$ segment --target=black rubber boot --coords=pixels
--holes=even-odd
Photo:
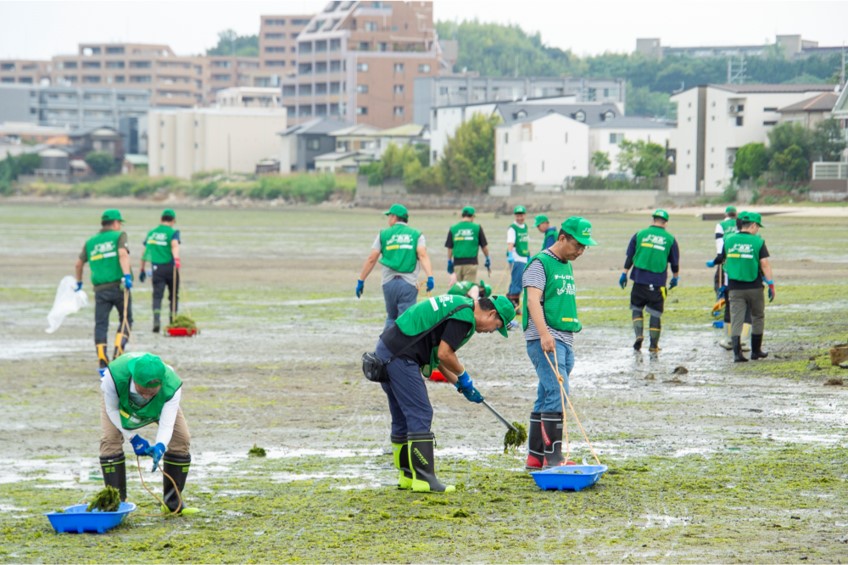
[[[109,360],[107,350],[108,345],[105,343],[97,343],[96,346],[97,355],[100,369],[104,369],[109,365]]]
[[[763,334],[752,334],[752,347],[751,360],[764,359],[768,357],[768,352],[762,351]]]
[[[555,467],[565,465],[566,461],[561,452],[563,431],[563,413],[541,413],[541,430],[543,438],[544,452],[543,468]]]
[[[121,501],[126,501],[127,496],[125,454],[123,452],[105,457],[100,457],[100,464],[105,485],[116,488],[119,492]]]
[[[181,504],[181,499],[177,494],[177,489],[180,494],[184,489],[187,477],[190,467],[191,458],[190,454],[183,456],[170,455],[166,452],[163,457],[162,461],[163,479],[163,500],[169,511],[181,513],[186,509],[184,504]]]
[[[152,329],[153,333],[159,333],[161,325],[161,315],[160,311],[153,311],[153,327]]]
[[[542,430],[541,413],[535,412],[530,413],[530,421],[528,431],[528,454],[525,466],[525,470],[542,470],[544,459],[545,444],[543,438]]]
[[[398,489],[408,490],[412,488],[412,482],[413,478],[412,471],[409,466],[408,438],[405,436],[396,436],[392,435],[391,439],[393,450],[393,458],[395,467],[399,470],[398,481]]]
[[[435,438],[432,432],[408,434],[408,446],[410,467],[412,471],[412,492],[453,492],[456,488],[452,485],[445,485],[439,481],[435,474],[434,453]]]
[[[746,362],[749,360],[742,355],[741,346],[741,340],[740,336],[734,336],[731,338],[734,356],[734,362]]]

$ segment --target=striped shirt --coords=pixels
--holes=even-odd
[[[537,288],[542,291],[542,300],[544,300],[544,291],[546,284],[546,277],[543,265],[540,260],[532,260],[524,271],[522,279],[522,287],[528,287]],[[574,341],[573,332],[559,330],[552,328],[548,325],[547,329],[555,340],[559,341],[567,345],[572,346]],[[528,312],[528,325],[525,331],[525,339],[528,341],[540,339],[540,334]],[[554,258],[563,263],[549,248],[542,252]],[[542,302],[543,312],[544,310],[544,303]]]

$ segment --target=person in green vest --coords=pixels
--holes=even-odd
[[[166,286],[169,294],[169,323],[173,323],[173,318],[178,310],[180,255],[180,231],[174,228],[176,221],[176,215],[173,209],[166,209],[161,213],[160,225],[149,232],[146,237],[144,243],[145,248],[141,260],[139,280],[143,283],[150,276],[153,289],[152,305],[153,313],[153,333],[159,333],[161,324],[161,306]],[[146,269],[149,260],[151,269]]]
[[[492,293],[491,286],[481,280],[477,283],[466,281],[461,281],[456,283],[448,290],[447,294],[461,296],[466,296],[475,300],[481,297],[489,297]]]
[[[529,230],[525,222],[526,208],[519,205],[514,208],[514,221],[507,229],[507,258],[511,271],[511,280],[507,296],[515,305],[516,311],[520,311],[520,301],[522,290],[522,276],[530,255],[529,248]]]
[[[474,221],[476,214],[475,208],[466,205],[461,212],[461,221],[451,227],[448,232],[445,244],[447,251],[447,273],[455,276],[455,281],[477,281],[478,255],[478,248],[482,249],[485,259],[484,267],[491,272],[491,264],[486,237],[483,228]]]
[[[535,227],[543,234],[543,241],[541,249],[543,251],[555,243],[557,236],[557,229],[551,225],[547,215],[536,215],[534,223]]]
[[[137,456],[149,456],[153,458],[152,470],[156,471],[162,462],[163,480],[163,501],[170,513],[193,514],[197,509],[185,507],[180,495],[184,489],[190,466],[190,433],[181,408],[182,382],[171,366],[165,364],[158,356],[144,352],[130,352],[109,363],[101,382],[102,399],[101,408],[100,462],[105,484],[118,490],[122,501],[126,500],[126,465],[123,443],[126,438]],[[154,421],[159,425],[153,446],[137,432]]]
[[[632,269],[630,277],[634,284],[631,292],[630,303],[632,322],[636,340],[633,345],[634,351],[640,351],[643,341],[643,310],[650,316],[649,328],[650,344],[649,350],[653,355],[659,352],[659,342],[661,331],[661,319],[668,290],[675,288],[679,282],[679,247],[675,238],[666,228],[669,218],[668,212],[658,208],[652,215],[652,225],[634,234],[628,245],[624,267],[619,279],[619,284],[622,289],[626,288],[628,270]],[[666,288],[668,265],[671,265],[672,277]]]
[[[427,276],[426,287],[427,292],[432,291],[435,286],[431,263],[426,247],[426,240],[422,233],[408,225],[409,214],[407,208],[395,202],[385,214],[388,218],[389,227],[379,232],[372,245],[371,252],[363,264],[355,290],[356,295],[359,299],[364,291],[364,282],[379,260],[382,265],[382,287],[387,315],[384,328],[388,328],[406,309],[415,304],[418,294],[418,276],[422,268]]]
[[[723,251],[718,258],[719,265],[723,263],[728,279],[728,289],[730,306],[732,347],[735,362],[746,362],[741,346],[742,328],[746,311],[750,311],[752,318],[751,349],[751,360],[765,359],[769,354],[762,350],[765,302],[763,294],[763,282],[767,285],[769,302],[774,300],[776,293],[768,250],[764,240],[757,234],[763,225],[760,213],[742,211],[738,216],[738,232],[724,239]]]
[[[129,338],[133,320],[131,292],[133,281],[129,254],[127,233],[122,230],[123,219],[120,211],[116,209],[107,209],[101,215],[101,230],[84,244],[75,264],[76,290],[81,290],[84,264],[89,262],[95,298],[95,320],[94,337],[100,372],[109,364],[107,348],[109,318],[113,308],[117,310],[119,318],[119,328],[115,338],[114,359],[122,354]]]
[[[581,256],[587,247],[598,245],[592,237],[592,225],[586,218],[573,216],[563,222],[554,244],[537,254],[531,259],[523,276],[523,326],[527,352],[538,377],[537,397],[531,413],[528,431],[528,455],[525,466],[529,470],[565,465],[567,462],[562,454],[562,441],[564,416],[562,406],[563,401],[557,376],[551,365],[555,363],[564,381],[563,385],[566,395],[570,394],[568,378],[574,364],[574,334],[582,330],[576,306],[576,289],[572,263]]]
[[[715,236],[716,254],[715,258],[706,262],[708,268],[716,268],[714,287],[717,299],[724,299],[725,303],[723,320],[726,333],[726,338],[719,341],[720,346],[728,350],[732,350],[730,309],[727,291],[727,276],[718,260],[723,250],[724,240],[729,236],[738,232],[737,223],[737,209],[733,206],[727,206],[725,210],[725,218],[716,224],[714,232]],[[746,340],[751,328],[751,313],[746,311],[742,332],[742,351],[751,351]]]
[[[391,438],[395,465],[399,473],[399,488],[420,492],[450,492],[455,490],[454,486],[441,483],[435,473],[434,450],[435,437],[431,429],[433,411],[422,374],[427,378],[436,367],[470,402],[480,403],[485,399],[474,386],[465,366],[460,362],[456,352],[476,333],[498,332],[508,338],[506,327],[515,317],[514,307],[505,296],[493,296],[477,300],[455,295],[442,295],[427,299],[409,308],[388,328],[380,334],[375,353],[387,366],[389,381],[381,383],[388,400],[391,417]]]

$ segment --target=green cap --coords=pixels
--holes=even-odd
[[[404,219],[408,219],[408,211],[406,207],[398,203],[396,203],[391,206],[389,210],[385,212],[385,215],[394,215],[400,218]]]
[[[590,222],[584,218],[576,216],[572,216],[562,223],[561,228],[568,234],[575,238],[580,243],[587,246],[594,246],[598,243],[591,237],[592,233],[592,226]]]
[[[657,209],[652,215],[652,217],[661,219],[667,221],[669,220],[669,215],[667,211],[663,209]]]
[[[482,280],[481,280],[479,284],[479,286],[481,290],[481,297],[487,297],[491,296],[492,292],[492,290],[491,286],[487,284]]]
[[[759,213],[743,211],[738,216],[738,220],[744,223],[755,223],[761,227],[764,227],[762,223],[762,218]]]
[[[502,295],[488,297],[493,303],[498,314],[503,322],[503,326],[497,330],[502,335],[508,338],[508,333],[507,326],[515,317],[515,306],[509,299]]]
[[[548,216],[544,215],[537,215],[535,218],[535,227],[537,227],[544,223],[549,222]]]
[[[467,206],[462,209],[462,216],[474,216],[475,214],[475,210],[472,206]]]
[[[524,206],[519,205],[514,208],[514,214],[525,214],[526,212],[526,210]]]
[[[725,213],[728,214],[736,214],[737,210],[736,207],[732,206],[727,206],[725,210]]]
[[[161,216],[164,217],[169,217],[174,219],[175,220],[176,219],[176,215],[174,210],[172,209],[166,209],[162,212]]]
[[[114,221],[119,221],[124,222],[120,210],[116,209],[108,209],[103,212],[101,218],[101,222]]]
[[[136,385],[146,388],[154,388],[160,385],[165,375],[165,365],[158,356],[147,353],[137,359],[132,370],[132,378]]]

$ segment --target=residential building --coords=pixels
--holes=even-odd
[[[660,38],[637,38],[635,52],[650,58],[660,59],[671,56],[680,56],[697,58],[762,57],[778,54],[788,59],[797,59],[817,55],[839,53],[844,49],[842,46],[820,47],[817,41],[805,40],[799,35],[776,35],[774,44],[744,45],[703,46],[673,47],[662,46]]]
[[[669,175],[668,191],[673,194],[704,195],[720,194],[732,178],[733,166],[738,149],[748,143],[768,143],[768,134],[781,118],[780,109],[834,90],[834,85],[805,85],[801,84],[773,85],[768,84],[750,85],[725,84],[694,87],[672,96],[671,101],[677,105],[677,126],[670,134],[668,155],[674,166],[674,172]]]
[[[626,85],[625,79],[589,79],[566,77],[557,78],[551,77],[482,77],[470,75],[461,76],[444,76],[415,78],[413,123],[429,123],[431,109],[436,107],[470,105],[491,102],[514,102],[531,99],[566,97],[571,97],[574,102],[604,102],[617,104],[622,114],[624,114]]]
[[[394,127],[412,120],[414,80],[419,77],[437,75],[441,65],[440,52],[434,27],[432,2],[407,2],[351,1],[328,3],[324,11],[314,17],[297,38],[297,75],[283,78],[283,101],[291,123],[296,124],[326,117],[344,122],[363,123],[382,128]]]
[[[217,92],[229,88],[241,86],[251,86],[253,82],[253,77],[255,73],[259,72],[261,67],[260,60],[255,57],[209,55],[197,58],[202,62],[204,75],[203,80],[203,103],[212,104],[216,99]]]
[[[589,142],[590,160],[590,173],[594,175],[604,175],[602,171],[595,170],[590,159],[595,152],[601,152],[607,155],[610,162],[610,168],[607,173],[621,173],[618,163],[621,142],[625,140],[632,142],[641,141],[667,147],[674,125],[670,123],[642,117],[619,117],[606,121],[602,121],[591,126]]]
[[[820,122],[833,118],[833,111],[839,96],[837,92],[824,92],[816,95],[812,97],[779,109],[780,116],[779,123],[790,122],[799,124],[808,129],[812,129]]]
[[[280,88],[264,87],[233,87],[221,90],[216,93],[216,105],[220,107],[243,107],[266,108],[282,108]]]
[[[50,84],[52,77],[52,64],[50,61],[38,60],[26,60],[2,59],[0,62],[0,84],[24,84],[33,85]]]
[[[277,133],[280,137],[279,152],[280,170],[282,174],[315,170],[316,166],[315,161],[317,156],[336,152],[336,140],[331,133],[344,130],[352,124],[330,119],[320,119],[316,118],[307,122],[294,125]]]
[[[279,80],[285,75],[295,73],[297,68],[297,38],[310,22],[314,15],[261,15],[260,20],[259,43],[259,57],[262,75],[277,76],[277,82],[265,86],[279,86]]]
[[[189,178],[195,173],[204,171],[221,170],[228,172],[253,173],[258,162],[270,157],[275,157],[279,152],[278,132],[286,128],[285,112],[278,109],[242,108],[201,108],[195,109],[153,110],[149,114],[148,146],[149,172],[151,176],[165,175]]]

